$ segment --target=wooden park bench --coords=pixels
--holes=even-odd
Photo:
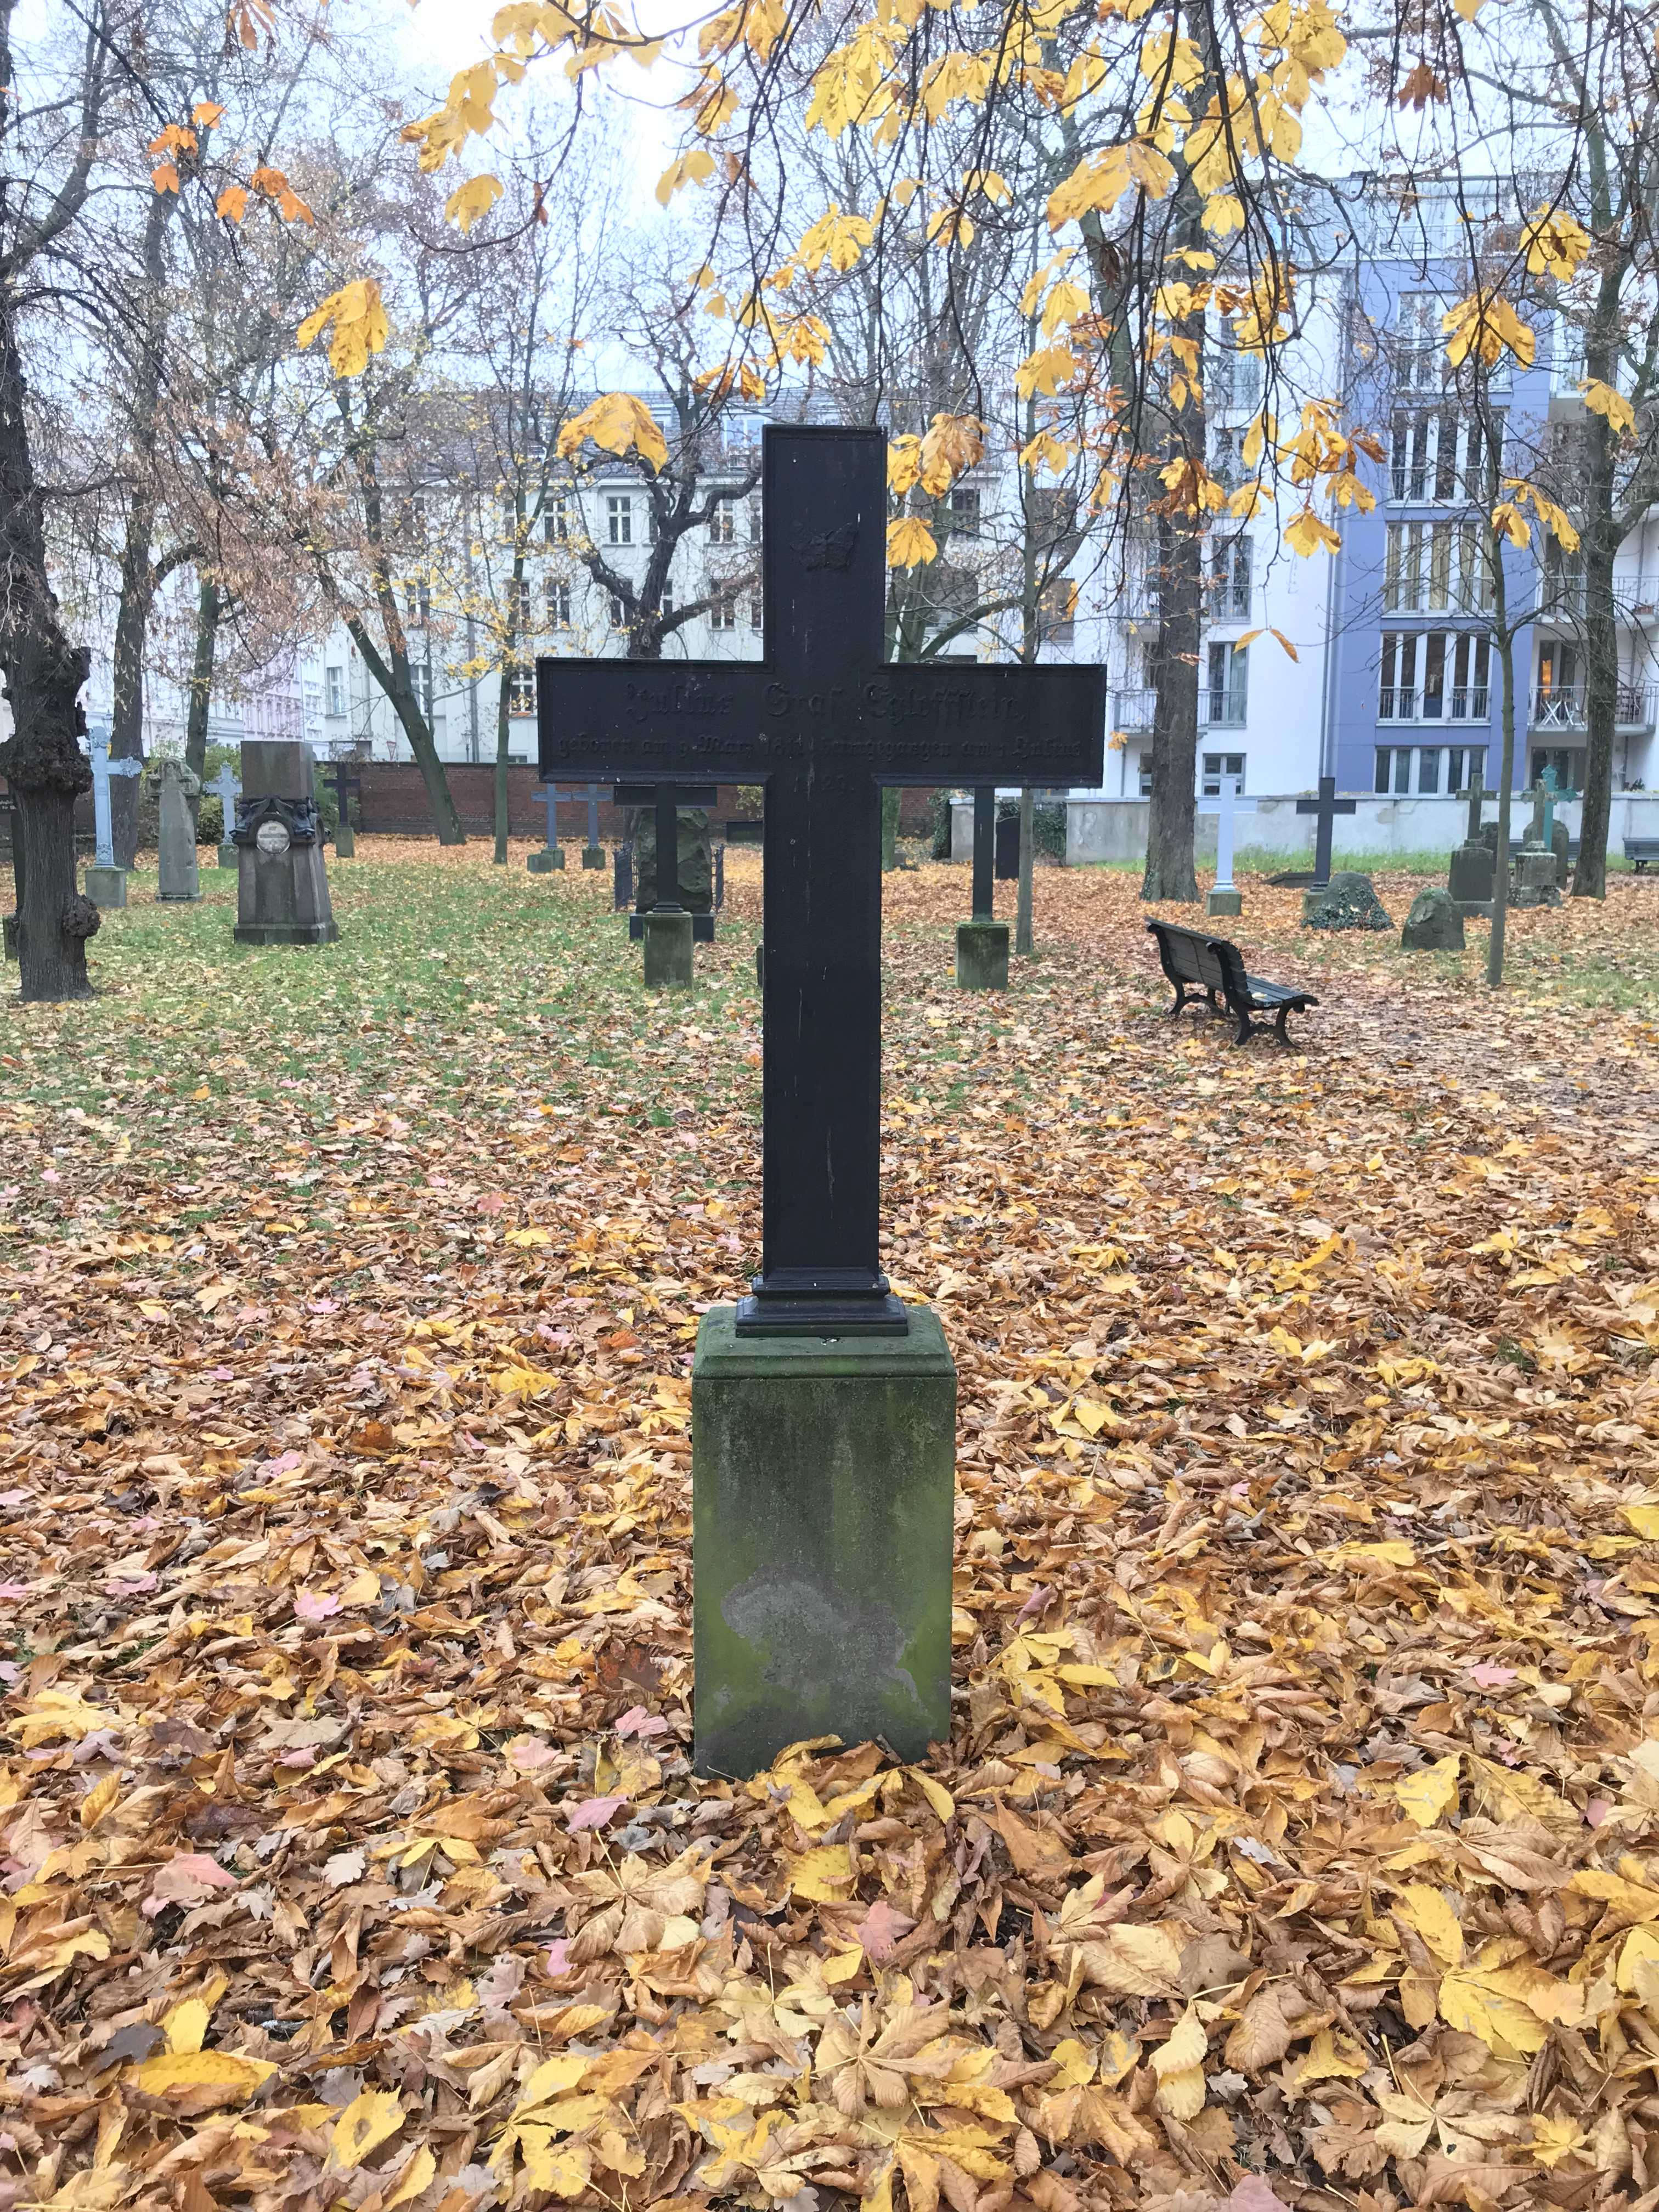
[[[1275,985],[1247,974],[1239,949],[1224,938],[1158,920],[1148,920],[1146,928],[1156,938],[1163,970],[1177,994],[1169,1018],[1175,1018],[1188,1003],[1204,1002],[1212,1013],[1234,1018],[1238,1024],[1234,1043],[1241,1046],[1252,1034],[1272,1028],[1282,1043],[1290,1044],[1285,1025],[1288,1015],[1319,1003],[1314,994]],[[1271,1013],[1271,1024],[1253,1017]]]
[[[1659,837],[1626,837],[1623,841],[1624,858],[1632,864],[1635,872],[1644,872],[1650,862],[1659,861]]]

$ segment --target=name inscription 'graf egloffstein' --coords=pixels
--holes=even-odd
[[[744,1334],[904,1333],[907,1322],[878,1266],[880,787],[1000,781],[1096,787],[1102,776],[1105,723],[1104,672],[1093,666],[888,665],[884,657],[886,438],[878,429],[769,426],[763,450],[764,658],[647,669],[636,662],[543,659],[538,663],[540,775],[592,775],[620,782],[676,778],[765,785],[763,1172],[763,1265],[736,1323]],[[784,516],[811,516],[813,528],[787,527]]]

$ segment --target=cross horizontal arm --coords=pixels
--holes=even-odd
[[[760,781],[810,762],[895,786],[988,781],[1092,785],[1099,780],[1104,672],[1091,667],[894,664],[811,686],[792,685],[764,662],[647,664],[549,659],[538,664],[542,774],[591,774],[612,781],[701,777],[715,781]]]

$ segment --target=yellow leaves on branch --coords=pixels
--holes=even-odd
[[[587,441],[620,456],[633,449],[653,471],[662,470],[667,460],[667,447],[661,430],[644,404],[630,393],[613,392],[599,397],[561,428],[556,445],[559,458],[570,459]]]
[[[1340,549],[1340,535],[1331,526],[1318,517],[1310,503],[1304,506],[1285,527],[1285,538],[1292,551],[1306,557],[1322,549],[1334,552]]]
[[[1528,272],[1534,276],[1549,276],[1563,281],[1571,281],[1590,248],[1590,235],[1569,211],[1540,207],[1528,216],[1522,230],[1520,244],[1527,254]]]
[[[807,129],[821,129],[834,140],[853,124],[876,121],[893,107],[894,94],[888,77],[902,42],[902,33],[894,25],[869,21],[861,25],[850,41],[831,52],[815,72],[805,119]]]
[[[1442,315],[1442,331],[1447,334],[1446,353],[1450,367],[1456,368],[1473,355],[1487,368],[1496,367],[1506,348],[1523,368],[1532,365],[1535,349],[1535,334],[1522,322],[1508,302],[1498,297],[1484,298],[1477,293],[1464,299]]]
[[[1578,386],[1589,410],[1604,416],[1615,435],[1632,430],[1635,425],[1635,413],[1630,401],[1615,389],[1600,380],[1586,379]]]
[[[445,207],[446,219],[459,227],[464,234],[470,231],[502,195],[503,188],[496,177],[486,173],[469,179],[450,194]]]
[[[738,106],[738,98],[717,68],[706,66],[696,86],[676,104],[679,109],[691,114],[691,128],[701,137],[714,137],[733,117]]]
[[[660,204],[666,206],[675,192],[686,184],[704,181],[714,173],[714,157],[704,149],[695,148],[678,156],[659,179],[656,188],[656,198]]]
[[[1020,451],[1019,465],[1034,473],[1044,469],[1055,477],[1063,476],[1076,457],[1078,447],[1073,442],[1061,440],[1045,429],[1038,432]]]
[[[1568,553],[1578,549],[1580,534],[1565,511],[1525,480],[1504,478],[1503,488],[1509,495],[1492,508],[1492,525],[1498,534],[1517,547],[1524,547],[1530,543],[1531,527],[1521,509],[1530,505],[1540,526],[1556,538]]]
[[[234,183],[222,189],[216,203],[216,214],[235,224],[246,218],[251,192],[275,208],[283,222],[315,225],[314,213],[293,189],[284,172],[263,163],[252,174],[246,187]]]
[[[761,61],[769,58],[785,27],[785,14],[780,0],[739,0],[739,4],[714,17],[702,27],[698,42],[699,57],[705,58],[713,53],[730,54],[740,40]]]
[[[886,550],[887,565],[890,568],[911,568],[929,563],[938,556],[938,545],[927,524],[919,517],[907,515],[893,519],[889,523]]]
[[[333,327],[329,349],[330,366],[336,377],[347,378],[362,374],[369,355],[383,350],[390,329],[377,280],[366,278],[354,281],[331,295],[300,325],[296,338],[301,349],[307,349],[322,331]]]
[[[893,441],[889,447],[888,478],[890,489],[901,497],[918,484],[929,496],[941,497],[958,475],[978,464],[984,455],[984,425],[972,415],[935,414],[930,428],[921,438],[909,433]]]
[[[1109,215],[1127,191],[1139,187],[1151,200],[1162,200],[1172,188],[1176,174],[1174,165],[1158,148],[1141,138],[1115,145],[1082,162],[1050,196],[1046,211],[1051,233],[1095,209]]]
[[[744,399],[757,401],[765,398],[768,387],[765,378],[750,364],[745,362],[735,367],[728,363],[717,369],[705,372],[694,379],[694,388],[723,401],[736,389]]]
[[[809,272],[816,274],[827,259],[832,270],[842,274],[851,270],[874,238],[873,224],[867,219],[852,213],[843,215],[838,203],[832,203],[825,212],[805,232],[796,258]]]

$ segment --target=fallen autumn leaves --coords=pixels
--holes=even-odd
[[[1042,961],[1006,1000],[964,1000],[946,980],[960,870],[890,884],[886,1212],[893,1273],[939,1306],[961,1370],[957,1729],[926,1768],[820,1744],[748,1784],[690,1775],[688,1352],[701,1305],[732,1292],[752,1252],[758,1019],[745,928],[726,930],[686,1002],[646,1004],[592,881],[513,878],[368,842],[336,883],[347,937],[324,956],[235,955],[224,908],[128,909],[99,939],[108,995],[91,1007],[7,1012],[3,1604],[8,1636],[0,2167],[18,2204],[434,2208],[522,2200],[1011,2209],[1659,2203],[1659,1743],[1654,1739],[1659,1211],[1646,1018],[1548,1006],[1568,957],[1639,989],[1655,933],[1641,885],[1617,883],[1607,914],[1524,916],[1515,1001],[1382,945],[1297,940],[1292,894],[1249,893],[1245,941],[1322,996],[1301,1057],[1170,1027],[1124,878],[1040,877]],[[754,918],[754,861],[736,860],[732,907]]]

